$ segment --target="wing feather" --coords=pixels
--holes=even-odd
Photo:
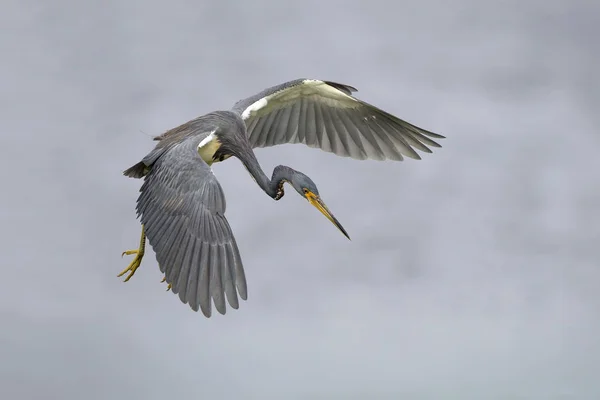
[[[212,312],[211,299],[219,313],[226,314],[226,303],[236,310],[239,306],[238,294],[242,299],[247,300],[247,286],[239,251],[229,224],[224,215],[226,207],[225,196],[219,183],[208,166],[197,153],[197,146],[205,135],[182,137],[180,142],[166,145],[158,157],[153,156],[153,163],[145,178],[137,204],[137,210],[150,244],[155,252],[161,272],[165,273],[166,281],[172,285],[172,291],[195,311],[201,310],[206,317],[210,317]]]
[[[340,154],[338,153],[344,150],[340,149],[340,144],[339,140],[336,140],[336,131],[331,114],[327,112],[329,110],[323,105],[317,103],[323,119],[328,141],[329,147],[323,147],[323,150],[331,152],[335,154]]]
[[[340,110],[339,113],[344,114],[340,120],[340,121],[352,142],[349,141],[349,149],[353,150],[357,155],[353,156],[357,159],[359,157],[363,159],[368,158],[368,154],[363,144],[363,140],[360,138],[365,135],[360,133],[357,129],[351,118],[352,118],[352,114],[347,112],[346,110]]]
[[[281,116],[286,109],[275,110],[268,118],[263,128],[265,131],[269,132],[269,136],[265,135],[264,140],[265,143],[278,140],[279,132],[283,130],[284,127],[279,124],[275,124],[272,130],[271,128],[274,122],[281,118]]]
[[[401,160],[405,157],[421,159],[417,151],[431,153],[430,147],[441,147],[434,139],[443,139],[444,136],[422,129],[352,96],[356,89],[347,85],[327,81],[304,79],[297,79],[265,90],[247,99],[237,102],[232,109],[245,119],[250,144],[254,147],[268,147],[288,143],[300,143],[342,156],[358,159],[393,160]]]
[[[354,134],[354,137],[360,138],[366,155],[370,155],[371,158],[377,160],[381,160],[385,159],[385,155],[377,141],[376,136],[371,127],[365,123],[358,115],[350,113],[348,117],[350,120],[346,127],[353,130]]]
[[[344,149],[343,154],[346,154],[351,157],[357,159],[365,159],[362,153],[357,149],[351,146],[349,142],[349,135],[345,127],[343,120],[343,110],[335,109],[328,110],[333,113],[332,119],[335,129],[335,139],[341,142]]]
[[[290,120],[292,113],[292,107],[288,107],[283,109],[280,117],[280,121],[279,128],[276,135],[278,141],[288,142],[289,138],[288,137],[289,128],[290,124]]]
[[[314,107],[314,102],[305,100],[306,108],[306,119],[305,117],[306,124],[305,128],[308,134],[308,137],[312,139],[308,144],[315,147],[320,147],[321,140],[319,136],[322,135],[322,132],[316,128],[316,117]]]
[[[298,127],[300,116],[300,110],[301,104],[298,102],[296,102],[291,104],[291,113],[289,125],[287,127],[287,143],[299,143],[297,132],[298,134]],[[262,147],[265,147],[266,145],[264,142]]]

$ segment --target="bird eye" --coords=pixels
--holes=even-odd
[[[307,194],[309,193],[309,190],[305,188],[304,189],[304,193]]]

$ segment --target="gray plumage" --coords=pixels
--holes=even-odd
[[[445,137],[413,125],[352,96],[356,89],[347,85],[325,81],[300,79],[267,89],[256,95],[235,104],[233,110],[244,116],[244,112],[255,103],[266,98],[267,104],[244,118],[251,147],[267,147],[288,143],[300,143],[342,156],[358,159],[391,160],[403,160],[403,155],[415,159],[421,159],[415,149],[425,152],[432,153],[427,146],[440,147],[432,138],[441,139]]]
[[[151,167],[140,190],[137,209],[141,222],[145,227],[147,237],[155,253],[161,271],[165,274],[167,282],[171,283],[173,292],[178,293],[182,302],[188,303],[195,312],[200,308],[207,317],[211,316],[210,298],[214,301],[216,309],[222,314],[226,312],[225,297],[232,308],[237,309],[239,305],[236,289],[243,300],[247,298],[246,280],[239,251],[229,224],[225,217],[226,203],[222,188],[210,168],[198,155],[198,145],[215,128],[210,118],[198,119],[171,139],[162,143],[141,162]]]
[[[161,271],[174,292],[195,311],[201,310],[208,318],[211,314],[211,298],[219,314],[226,314],[226,302],[236,310],[239,305],[238,296],[247,300],[247,284],[239,251],[225,214],[226,205],[224,193],[209,164],[234,156],[240,160],[261,188],[273,199],[278,200],[284,195],[283,184],[288,183],[326,216],[347,236],[346,232],[322,202],[315,184],[305,175],[286,166],[276,166],[271,179],[266,178],[251,148],[272,146],[285,143],[301,143],[343,156],[361,158],[402,160],[404,156],[420,159],[415,149],[431,153],[427,146],[440,147],[432,138],[443,138],[443,136],[421,129],[351,96],[355,88],[331,82],[300,79],[275,86],[235,104],[231,111],[213,112],[190,121],[155,138],[159,141],[154,149],[138,163],[123,172],[127,177],[144,178],[137,204],[137,211],[149,242],[155,253]],[[215,139],[213,158],[207,161],[200,156],[200,147]]]

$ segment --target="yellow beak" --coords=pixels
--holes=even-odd
[[[319,196],[309,191],[306,195],[307,200],[323,214],[329,220],[349,239],[350,239],[349,235],[343,227],[339,222],[333,215]]]

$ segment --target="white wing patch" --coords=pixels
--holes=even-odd
[[[273,96],[269,96],[262,98],[252,104],[247,108],[246,108],[242,114],[242,119],[246,120],[247,119],[261,109],[267,106],[268,102],[268,99]]]
[[[206,145],[214,139],[215,137],[214,132],[215,134],[216,130],[212,130],[210,134],[199,143],[198,148],[199,149],[203,148]]]
[[[241,115],[244,120],[256,115],[265,115],[272,111],[281,107],[282,105],[291,103],[301,98],[305,98],[313,96],[318,96],[321,102],[329,106],[340,109],[347,108],[354,108],[360,105],[358,100],[327,84],[324,81],[318,80],[305,79],[301,84],[287,88],[258,100],[245,109]]]

